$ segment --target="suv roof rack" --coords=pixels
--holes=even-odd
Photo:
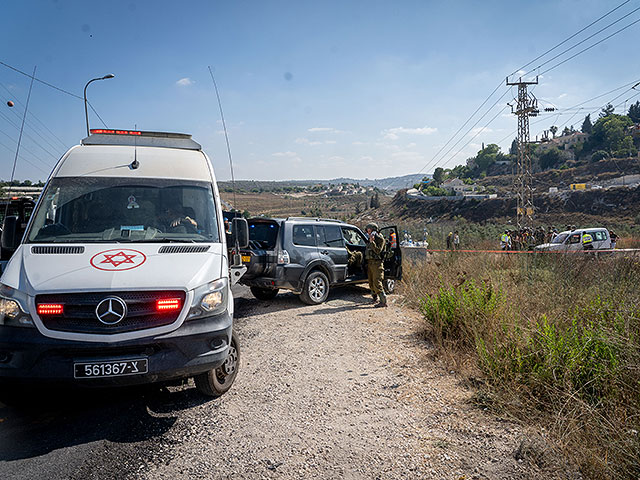
[[[172,148],[194,150],[201,150],[201,145],[194,141],[189,134],[176,133],[113,129],[90,129],[90,135],[82,140],[82,145],[109,145],[146,146]]]
[[[287,217],[286,220],[299,220],[314,221],[318,222],[323,221],[327,222],[344,223],[343,221],[335,219],[322,218],[318,217]]]

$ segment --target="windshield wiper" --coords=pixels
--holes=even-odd
[[[192,239],[179,239],[161,238],[157,238],[159,239],[153,238],[155,239],[144,239],[136,241],[135,243],[196,243],[196,241]]]

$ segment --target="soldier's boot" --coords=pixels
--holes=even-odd
[[[378,295],[374,293],[372,295],[372,303],[376,303],[378,300]]]
[[[380,302],[375,306],[380,307],[387,307],[387,300],[386,295],[383,290],[379,295],[380,297]]]

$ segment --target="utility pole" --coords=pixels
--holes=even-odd
[[[516,223],[518,228],[533,227],[533,218],[534,212],[531,163],[529,148],[530,135],[529,130],[529,117],[538,115],[539,111],[536,97],[527,91],[527,86],[539,84],[537,75],[535,80],[525,81],[520,77],[515,81],[510,81],[507,76],[506,86],[518,86],[517,107],[512,106],[512,113],[518,116],[517,157],[517,165],[514,180],[513,189],[517,199],[516,216]]]

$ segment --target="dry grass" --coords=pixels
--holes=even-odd
[[[540,423],[553,433],[553,438],[588,478],[637,478],[640,474],[640,292],[640,264],[636,259],[624,258],[595,259],[570,256],[523,256],[446,254],[432,257],[424,261],[407,262],[402,288],[407,302],[420,309],[425,317],[425,331],[446,357],[458,360],[459,370],[483,377],[485,387],[479,396],[485,404],[504,410],[527,422]]]
[[[337,196],[330,196],[326,197],[321,194],[279,194],[264,192],[262,193],[237,193],[236,198],[236,208],[241,211],[247,211],[253,216],[263,215],[274,217],[303,216],[318,216],[348,220],[355,218],[357,204],[362,211],[370,199],[366,194]],[[232,193],[226,192],[221,192],[222,199],[232,204],[234,198]],[[380,194],[379,198],[382,205],[390,202],[390,198]]]

